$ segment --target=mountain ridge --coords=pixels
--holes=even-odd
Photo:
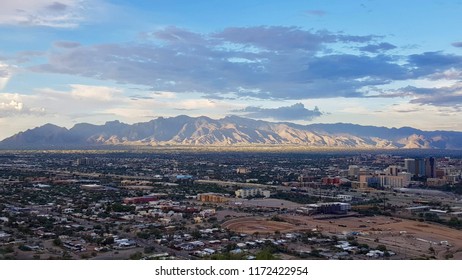
[[[21,132],[0,141],[0,147],[6,148],[68,146],[80,146],[129,145],[161,146],[166,145],[228,146],[239,145],[293,145],[311,147],[372,148],[389,149],[462,149],[462,132],[452,131],[425,131],[410,127],[392,128],[368,126],[346,123],[301,125],[288,122],[271,122],[246,118],[238,116],[229,116],[219,119],[213,119],[206,116],[192,117],[184,115],[173,117],[161,117],[145,122],[129,124],[118,121],[109,121],[101,125],[86,123],[78,123],[69,129],[51,124],[48,124]]]

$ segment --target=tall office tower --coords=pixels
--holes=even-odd
[[[417,174],[416,173],[416,163],[415,159],[405,159],[405,168],[407,171],[407,172],[412,174],[413,175]]]
[[[420,176],[424,176],[426,172],[425,167],[425,163],[423,159],[415,159],[415,175]]]
[[[435,159],[432,157],[425,159],[425,176],[428,178],[435,178],[436,176],[435,172],[436,174]]]

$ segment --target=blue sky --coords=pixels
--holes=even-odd
[[[1,0],[0,12],[0,138],[49,122],[68,127],[80,122],[102,123],[116,119],[129,123],[146,121],[159,116],[202,115],[219,118],[232,114],[273,121],[293,121],[301,124],[346,122],[391,127],[410,126],[426,130],[462,130],[462,34],[459,30],[462,25],[462,1],[242,1],[175,1],[45,0],[25,1]]]

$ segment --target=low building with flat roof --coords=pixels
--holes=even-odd
[[[430,206],[412,206],[414,207],[410,207],[406,208],[406,210],[412,213],[413,212],[422,212],[430,210]]]
[[[228,198],[221,194],[213,193],[202,193],[197,195],[197,200],[201,201],[202,202],[210,202],[223,203],[228,201]]]
[[[270,191],[264,190],[260,188],[243,188],[236,191],[235,192],[236,197],[240,197],[243,198],[259,196],[268,197],[266,198],[270,197]]]

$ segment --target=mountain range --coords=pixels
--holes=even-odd
[[[220,146],[239,145],[292,145],[312,147],[372,148],[389,149],[403,148],[408,149],[462,149],[462,132],[448,131],[425,131],[409,127],[395,128],[356,125],[347,123],[302,125],[285,122],[277,123],[251,119],[235,116],[228,116],[221,119],[213,119],[203,116],[197,117],[182,116],[166,118],[160,117],[147,122],[136,123],[131,125],[117,121],[111,121],[101,125],[97,125],[86,123],[79,123],[69,129],[51,124],[45,125],[24,131],[7,138],[0,142],[0,148],[31,148],[95,146],[110,145],[142,145],[151,146],[174,145],[197,145],[201,146],[212,145]]]

